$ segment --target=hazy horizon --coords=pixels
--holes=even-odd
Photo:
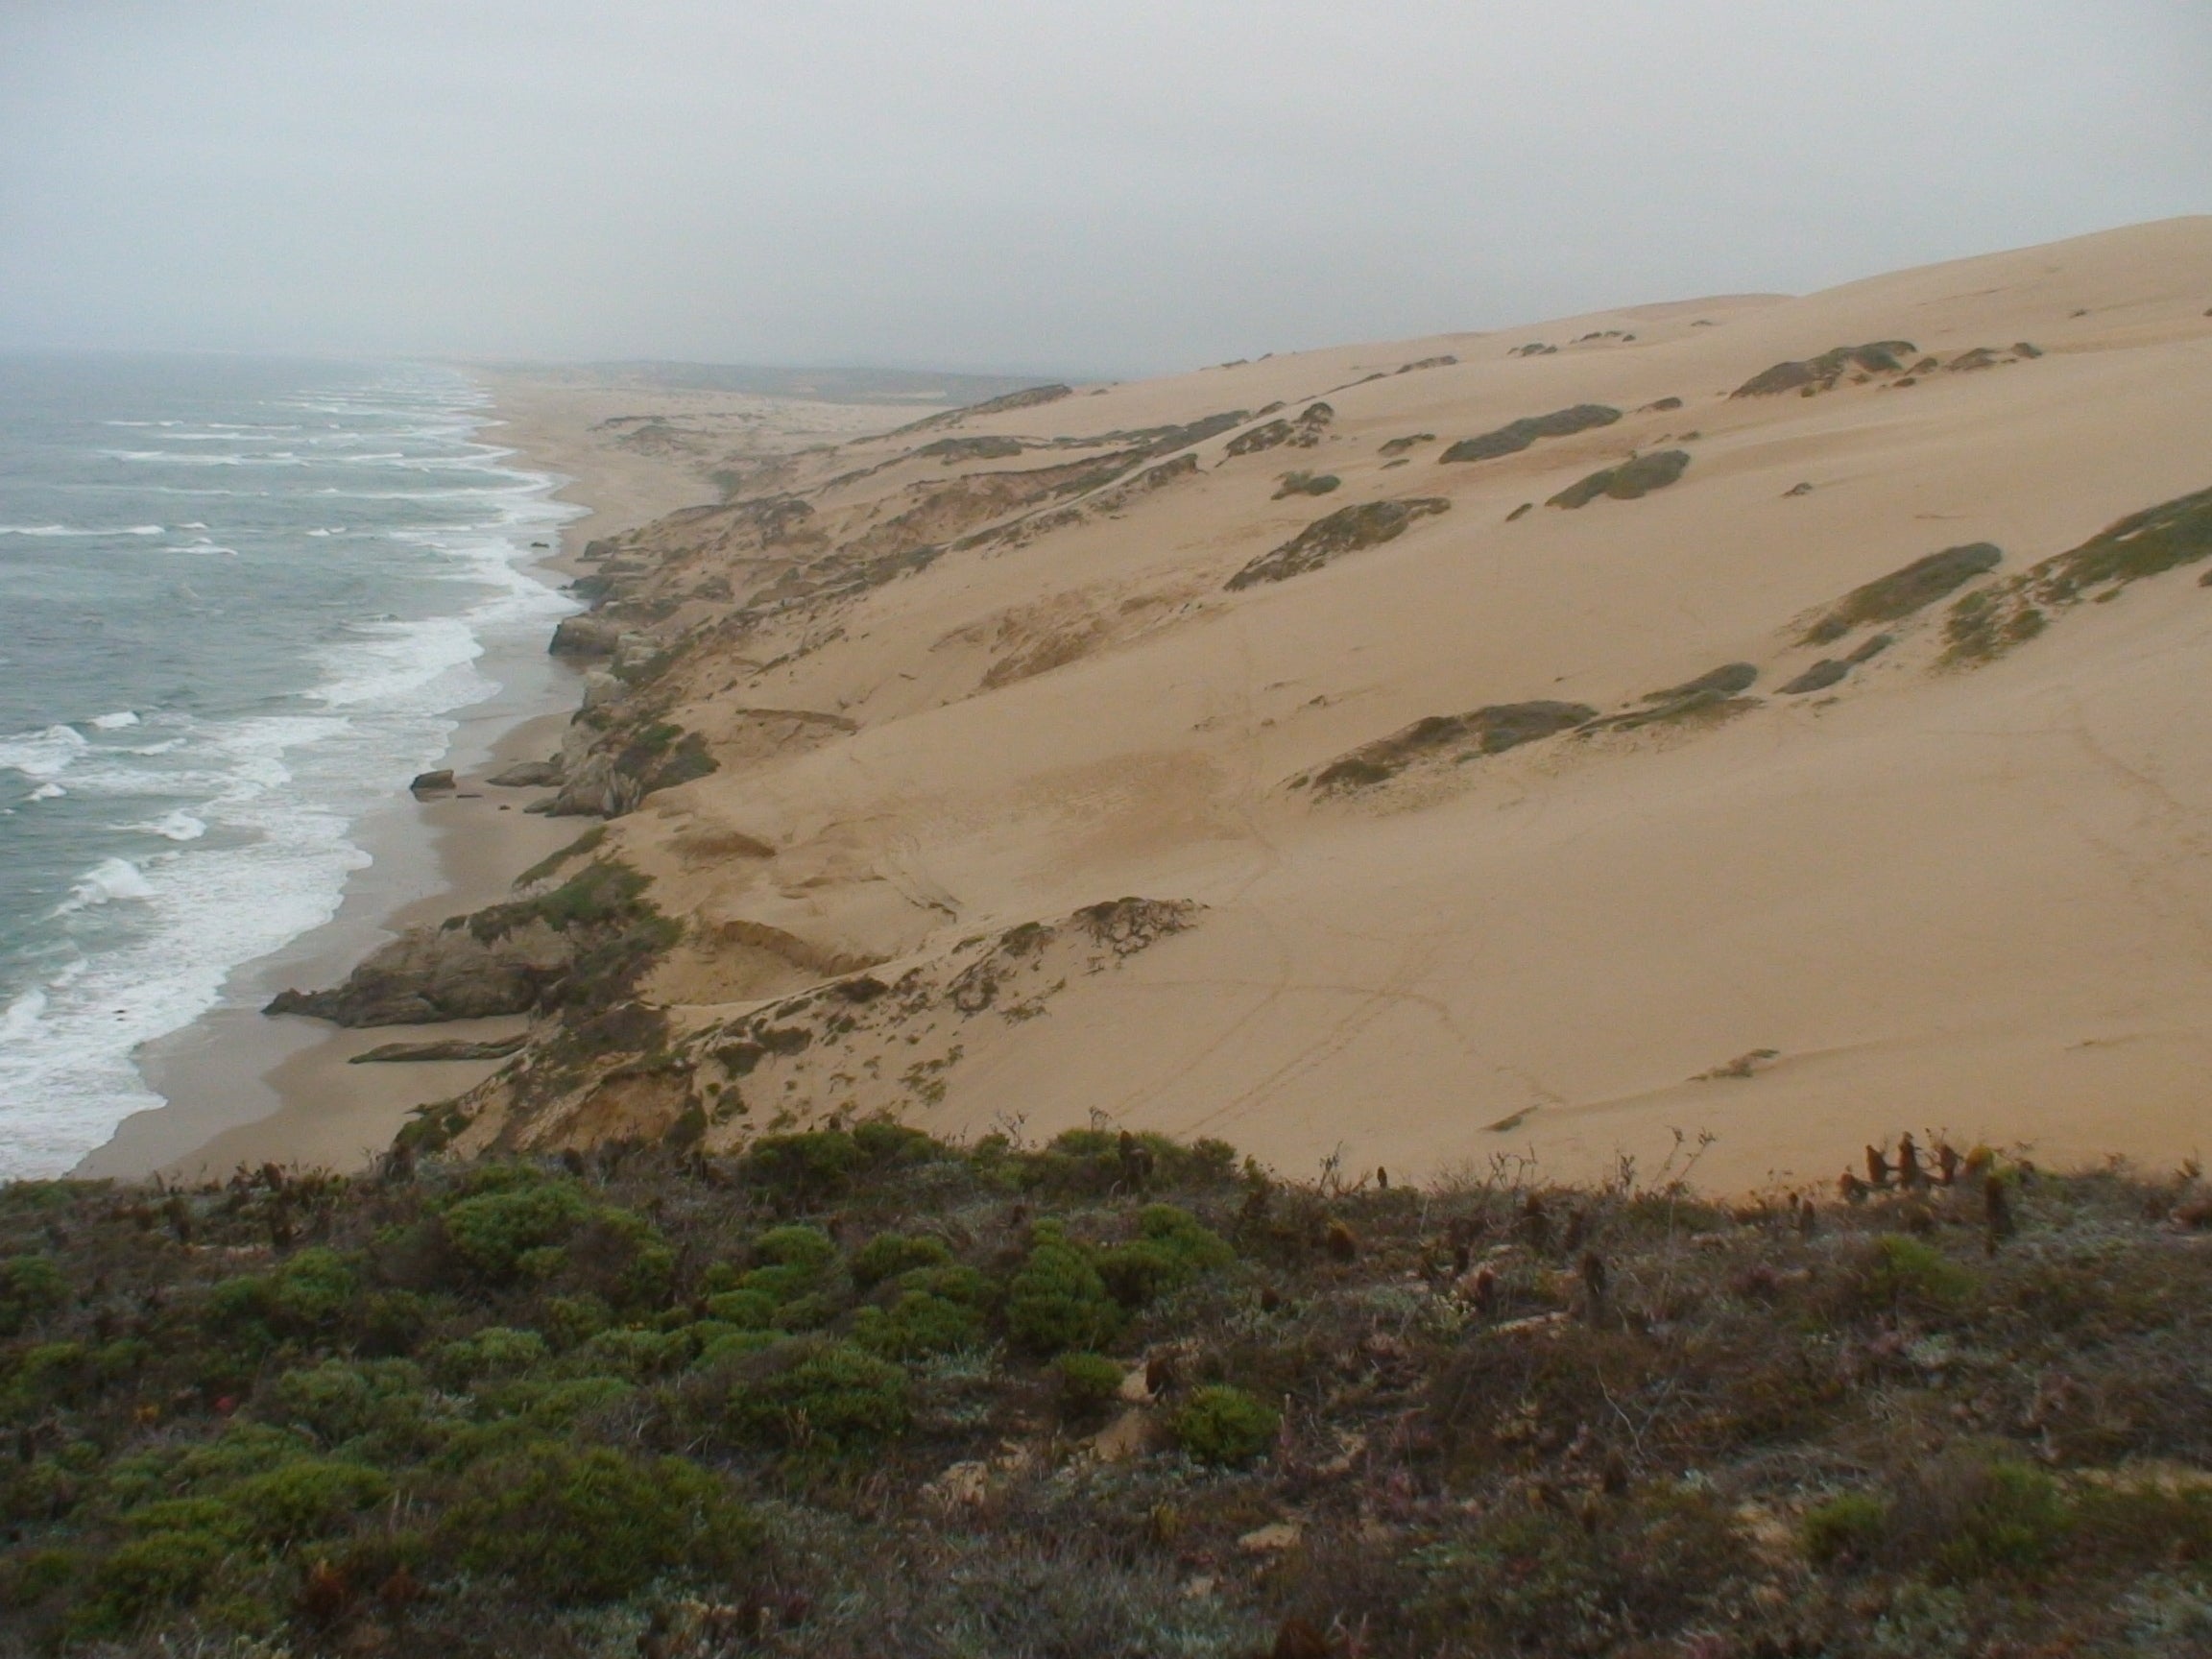
[[[185,9],[99,0],[0,12],[0,349],[196,349],[1123,375],[1354,339],[1415,335],[1722,291],[1805,292],[1885,271],[2212,208],[2212,12],[2179,0],[1963,1],[1936,14],[1888,0],[1753,10],[1711,0],[1655,11],[1576,0],[1542,9],[1413,2],[1360,16],[1325,4],[1134,6],[1079,17],[1009,4],[649,5],[613,14],[571,3],[301,7],[223,0]]]

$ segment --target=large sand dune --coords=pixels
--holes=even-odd
[[[2040,1159],[2185,1157],[2204,1144],[2212,1024],[2212,602],[2192,565],[2038,608],[2046,627],[1986,660],[1947,658],[1951,607],[2137,512],[2212,485],[2212,220],[2190,218],[1879,278],[1797,300],[1755,295],[1648,306],[1507,330],[1301,353],[950,419],[798,457],[761,499],[661,520],[614,550],[606,615],[664,653],[600,714],[617,737],[660,723],[701,733],[720,768],[614,820],[602,851],[642,868],[686,935],[642,988],[673,1022],[661,1052],[521,1065],[472,1094],[465,1141],[545,1143],[668,1124],[696,1103],[714,1145],[841,1109],[894,1109],[941,1133],[1050,1132],[1102,1113],[1122,1126],[1221,1136],[1295,1173],[1327,1157],[1408,1174],[1527,1154],[1570,1176],[1712,1133],[1697,1178],[1725,1187],[1832,1177],[1866,1142],[1905,1128],[2036,1147]],[[2003,563],[1918,611],[1808,645],[1807,631],[1850,591],[1939,549],[1987,541]],[[1449,502],[1283,580],[1228,580],[1334,511],[1386,500]],[[1660,718],[1586,726],[1483,754],[1483,724],[1372,749],[1422,718],[1539,701]],[[1451,443],[1586,402],[1623,418],[1472,464],[1438,459]],[[1673,449],[1690,457],[1681,478],[1638,498],[1540,505],[1596,469]],[[1897,366],[1845,360],[1828,389],[1730,397],[1771,365],[1880,341]],[[1083,908],[1128,894],[1192,906],[1131,937]],[[1759,670],[1747,693],[1648,699],[1731,662]],[[1817,691],[1780,688],[1882,633],[1894,641]],[[1340,478],[1327,495],[1277,493],[1292,470]],[[873,963],[858,992],[788,1000]],[[1373,764],[1315,777],[1363,748]]]

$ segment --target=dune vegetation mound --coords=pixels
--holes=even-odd
[[[18,1654],[351,1653],[899,1656],[970,1652],[1221,1659],[1722,1653],[1917,1659],[1973,1651],[2192,1653],[2212,1612],[2212,1310],[2211,1195],[2192,1176],[2056,1175],[1984,1149],[1879,1147],[1837,1190],[1719,1206],[1682,1185],[1697,1152],[1588,1190],[1552,1186],[1513,1158],[1426,1190],[1375,1170],[1288,1181],[1223,1145],[1089,1127],[1036,1144],[998,1133],[963,1147],[872,1118],[758,1139],[732,1156],[622,1142],[555,1160],[391,1160],[352,1179],[268,1167],[196,1187],[29,1181],[0,1189],[1,1650]]]
[[[1447,511],[1452,503],[1443,497],[1417,497],[1359,503],[1341,508],[1310,525],[1289,541],[1251,561],[1228,579],[1225,588],[1235,591],[1263,583],[1282,581],[1321,567],[1339,556],[1392,541],[1420,518]]]
[[[1855,371],[1865,375],[1902,373],[1917,348],[1910,341],[1890,340],[1857,346],[1837,347],[1811,359],[1785,361],[1772,366],[1743,383],[1730,397],[1740,398],[1780,395],[1793,391],[1808,396],[1834,388],[1846,374]]]
[[[1567,436],[1615,423],[1623,417],[1620,410],[1600,404],[1584,403],[1538,417],[1522,418],[1491,432],[1453,443],[1437,458],[1444,463],[1474,462],[1499,458],[1525,450],[1541,439]]]
[[[1597,716],[1597,710],[1583,705],[1558,701],[1486,706],[1464,714],[1428,716],[1389,735],[1356,749],[1315,772],[1309,781],[1319,792],[1335,792],[1386,781],[1414,760],[1452,753],[1461,759],[1493,755],[1581,726]]]
[[[2048,625],[2050,611],[2069,608],[2086,599],[2110,597],[2134,582],[2212,557],[2212,487],[2128,516],[2078,546],[2041,562],[2005,583],[1976,590],[1954,605],[1946,620],[1947,661],[1955,664],[1986,661],[2037,635]]]
[[[1599,498],[1634,499],[1675,483],[1685,472],[1692,458],[1686,450],[1672,449],[1637,456],[1617,466],[1592,473],[1549,498],[1546,505],[1575,510]]]
[[[1863,625],[1902,620],[1975,579],[1997,568],[2003,558],[2002,549],[1990,542],[1978,542],[1947,548],[1922,557],[1887,575],[1852,590],[1804,635],[1803,643],[1815,645],[1832,642]]]

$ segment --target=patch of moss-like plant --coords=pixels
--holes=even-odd
[[[513,885],[517,888],[530,886],[550,877],[567,862],[594,852],[605,841],[607,827],[601,824],[586,831],[575,840],[529,867],[515,878]]]
[[[1320,496],[1333,493],[1342,484],[1340,478],[1334,474],[1316,474],[1306,471],[1294,471],[1285,475],[1281,481],[1273,498],[1282,499],[1291,495]]]
[[[1737,398],[1778,395],[1794,391],[1807,394],[1831,389],[1847,373],[1855,370],[1868,374],[1903,373],[1905,361],[1918,349],[1910,341],[1892,340],[1859,346],[1837,347],[1812,359],[1783,361],[1753,376],[1730,395]]]
[[[1844,661],[1823,659],[1814,663],[1778,688],[1782,695],[1802,695],[1830,687],[1847,678],[1851,665]]]
[[[2212,489],[2205,489],[2126,517],[2072,549],[2046,559],[2007,582],[1969,593],[1954,605],[1946,619],[1946,663],[1957,665],[1987,661],[2044,631],[2054,613],[2088,599],[2103,600],[2136,582],[2212,557]]]
[[[1993,543],[1979,542],[1947,548],[1916,560],[1895,571],[1852,590],[1806,633],[1802,642],[1813,646],[1830,643],[1862,625],[1902,620],[1978,577],[1995,569],[2003,560],[2002,550]]]
[[[1548,499],[1547,505],[1574,510],[1602,497],[1632,500],[1677,482],[1692,461],[1689,452],[1677,449],[1652,452],[1589,475]]]
[[[1527,703],[1486,706],[1464,714],[1430,716],[1350,753],[1313,774],[1310,784],[1318,791],[1333,792],[1364,787],[1386,781],[1415,759],[1443,751],[1460,750],[1464,757],[1494,755],[1576,728],[1596,718],[1598,711],[1588,706],[1561,701],[1539,700]]]
[[[1527,449],[1541,439],[1567,436],[1611,424],[1623,418],[1619,409],[1598,404],[1581,404],[1536,417],[1522,418],[1491,432],[1454,443],[1437,457],[1440,463],[1476,462],[1499,458]]]
[[[1392,541],[1420,518],[1448,511],[1452,503],[1446,498],[1429,497],[1366,502],[1344,507],[1310,525],[1289,541],[1245,565],[1224,584],[1229,590],[1238,590],[1266,582],[1282,581],[1321,567],[1338,556]]]

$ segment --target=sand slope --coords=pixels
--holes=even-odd
[[[2136,511],[2212,484],[2212,220],[2191,218],[1879,278],[1801,299],[1717,298],[1470,335],[1301,353],[978,415],[807,455],[776,481],[786,507],[685,514],[626,539],[612,611],[674,649],[673,662],[608,713],[703,733],[721,768],[614,822],[607,849],[648,871],[687,937],[646,988],[673,1018],[681,1065],[516,1088],[530,1063],[475,1092],[469,1140],[544,1143],[664,1123],[697,1101],[715,1145],[835,1110],[891,1107],[938,1131],[1046,1133],[1088,1119],[1226,1138],[1296,1173],[1328,1157],[1411,1173],[1529,1154],[1565,1176],[1632,1154],[1649,1171],[1683,1133],[1718,1135],[1696,1172],[1722,1187],[1832,1176],[1865,1142],[1904,1128],[2034,1145],[2045,1159],[2184,1157],[2203,1144],[2212,999],[2212,735],[2196,712],[2212,687],[2212,601],[2190,565],[2052,613],[2046,632],[1979,667],[1941,663],[1949,598],[1886,627],[1896,642],[1819,693],[1778,694],[1797,673],[1871,637],[1807,646],[1805,628],[1849,590],[1941,547],[1996,542],[2000,580]],[[1617,714],[1719,663],[1759,668],[1747,698],[1674,721],[1562,734],[1470,760],[1449,746],[1366,788],[1319,791],[1301,779],[1424,716],[1546,699]],[[1229,577],[1327,514],[1359,502],[1442,498],[1450,507],[1305,573],[1231,591]],[[1934,370],[1845,374],[1816,396],[1728,397],[1776,361],[1900,339]],[[1507,515],[1632,453],[1688,452],[1681,482],[1637,498]],[[1619,421],[1471,465],[1436,459],[1451,442],[1586,401],[1624,410]],[[1126,951],[1100,948],[1074,913],[1123,894],[1194,904],[1191,924]],[[963,1008],[953,985],[1009,927],[1057,929],[1001,996]],[[781,1001],[862,963],[901,993],[838,1024],[835,998]],[[1116,436],[1237,411],[1247,418],[1192,445]],[[716,1059],[747,1031],[803,1027],[806,1050]],[[1232,455],[1239,438],[1279,419],[1317,441]],[[1290,469],[1337,474],[1333,494],[1275,496]],[[1081,464],[1168,445],[1098,483]],[[1750,1075],[1690,1079],[1760,1048]]]

